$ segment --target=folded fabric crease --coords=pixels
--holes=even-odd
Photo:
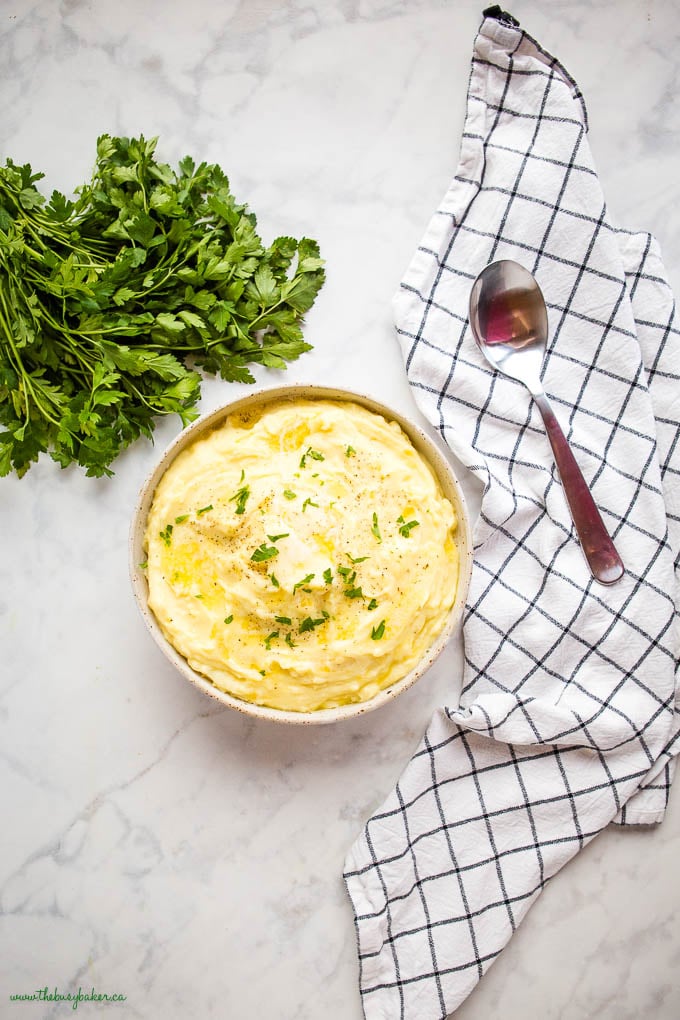
[[[489,12],[475,40],[464,132],[458,169],[408,268],[394,302],[397,333],[414,399],[462,464],[481,481],[484,491],[474,534],[475,563],[463,626],[465,665],[462,687],[452,685],[450,702],[436,711],[413,758],[348,855],[344,874],[356,917],[362,1000],[367,1020],[441,1020],[464,1000],[500,952],[548,880],[607,825],[658,822],[664,815],[678,748],[678,552],[680,548],[679,335],[673,299],[656,241],[648,234],[623,231],[611,221],[588,142],[586,113],[581,91],[562,65],[521,29]],[[608,589],[589,576],[540,419],[526,389],[489,369],[473,342],[467,319],[470,287],[483,266],[501,257],[515,259],[535,274],[546,298],[551,332],[543,383],[626,566],[625,579]]]

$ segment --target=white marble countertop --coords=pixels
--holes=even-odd
[[[127,573],[127,532],[136,492],[180,424],[169,419],[158,427],[156,446],[140,441],[117,461],[113,480],[93,480],[44,460],[23,479],[0,480],[2,674],[0,700],[2,823],[0,838],[0,1016],[30,1018],[64,1015],[69,1006],[9,1003],[9,995],[46,986],[125,994],[122,1005],[81,1004],[78,1015],[248,1020],[360,1020],[352,914],[340,873],[346,850],[406,765],[431,714],[461,673],[461,645],[456,638],[423,680],[394,704],[351,723],[302,730],[255,723],[209,700],[175,674],[152,642],[134,605]],[[329,278],[305,325],[314,349],[283,373],[258,372],[259,383],[319,382],[365,389],[401,410],[414,411],[391,323],[391,296],[456,165],[473,37],[483,4],[426,0],[5,0],[0,11],[1,153],[46,172],[46,186],[68,191],[92,169],[97,134],[159,135],[159,155],[171,163],[187,153],[223,165],[236,195],[257,211],[262,237],[309,234],[320,242]],[[666,821],[655,831],[608,829],[552,881],[505,952],[456,1015],[463,1020],[638,1020],[678,1020],[680,803],[674,789]],[[565,63],[585,93],[593,147],[610,207],[623,226],[652,230],[661,241],[672,283],[680,294],[680,106],[678,102],[679,0],[553,0],[539,4],[518,0],[509,8],[527,30]],[[247,389],[212,379],[204,383],[202,409],[209,410]]]

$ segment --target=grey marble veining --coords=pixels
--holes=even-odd
[[[213,703],[188,686],[164,661],[137,616],[127,576],[127,532],[137,490],[180,424],[170,419],[159,426],[155,445],[139,442],[118,460],[113,480],[92,480],[43,460],[25,478],[0,480],[0,635],[0,758],[3,824],[0,830],[0,1016],[61,1017],[69,1007],[10,1003],[8,995],[49,985],[124,993],[124,1005],[80,1004],[78,1015],[178,1020],[191,1016],[247,1020],[360,1020],[354,930],[341,876],[344,852],[393,784],[417,744],[433,708],[455,692],[463,651],[457,637],[420,684],[391,705],[352,723],[301,730],[254,723]],[[171,163],[186,153],[222,164],[238,198],[252,204],[265,240],[284,233],[317,237],[327,262],[328,280],[305,326],[314,349],[283,373],[257,371],[258,382],[301,381],[362,387],[403,411],[413,410],[391,324],[391,297],[431,214],[456,168],[472,43],[483,5],[429,0],[121,0],[5,0],[0,10],[0,136],[2,154],[46,172],[45,187],[69,190],[90,172],[98,133],[159,135],[159,154]],[[679,1012],[680,807],[675,789],[666,820],[656,831],[606,831],[552,881],[498,961],[457,1014],[462,1020],[639,1020],[676,1020]],[[672,283],[680,293],[680,82],[680,3],[669,0],[553,0],[540,4],[518,0],[510,8],[527,30],[566,64],[585,94],[594,151],[610,207],[622,226],[653,230],[660,241]],[[248,388],[210,379],[203,386],[202,410],[210,410]]]

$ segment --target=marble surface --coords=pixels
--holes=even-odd
[[[180,424],[170,419],[158,428],[156,446],[140,442],[118,460],[114,479],[97,481],[44,460],[22,480],[1,480],[0,693],[0,1016],[32,1018],[64,1015],[69,1006],[9,1003],[9,995],[46,986],[125,994],[121,1005],[80,1004],[85,1016],[299,1020],[360,1020],[352,914],[340,875],[345,851],[394,783],[436,707],[455,690],[461,667],[461,641],[457,637],[420,684],[382,711],[343,725],[296,730],[251,722],[205,698],[173,672],[149,637],[132,599],[127,573],[127,533],[136,492]],[[186,153],[222,164],[235,192],[257,212],[263,237],[306,233],[320,240],[329,279],[306,323],[314,349],[284,373],[258,372],[258,383],[319,382],[364,388],[403,411],[414,411],[391,324],[391,295],[456,165],[472,43],[483,5],[463,0],[116,0],[4,0],[0,10],[1,153],[45,171],[48,186],[69,190],[91,170],[98,133],[158,135],[161,156],[171,163]],[[664,825],[653,831],[608,829],[552,881],[494,967],[456,1014],[463,1020],[638,1020],[675,1020],[680,1013],[680,878],[680,800],[675,789]],[[680,4],[675,0],[553,0],[539,4],[517,0],[510,8],[526,29],[565,63],[585,92],[594,150],[611,208],[621,224],[657,233],[674,287],[680,294],[679,105]],[[204,384],[202,408],[207,411],[247,389],[211,379]]]

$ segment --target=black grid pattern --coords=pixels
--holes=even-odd
[[[680,547],[680,334],[657,244],[649,235],[624,232],[611,223],[589,148],[586,115],[580,91],[562,66],[506,16],[486,16],[475,43],[459,169],[407,272],[394,304],[398,334],[415,400],[461,462],[484,483],[484,495],[475,533],[475,567],[464,620],[465,666],[462,688],[434,716],[419,747],[390,795],[348,855],[345,877],[355,911],[363,1004],[367,1020],[439,1020],[455,1009],[498,955],[547,881],[608,823],[660,822],[665,809],[678,745],[677,668],[678,551]],[[578,543],[538,411],[521,385],[492,371],[477,350],[466,321],[470,288],[480,269],[497,258],[514,258],[536,275],[548,303],[551,337],[544,376],[545,387],[628,570],[623,580],[609,589],[592,582]]]

